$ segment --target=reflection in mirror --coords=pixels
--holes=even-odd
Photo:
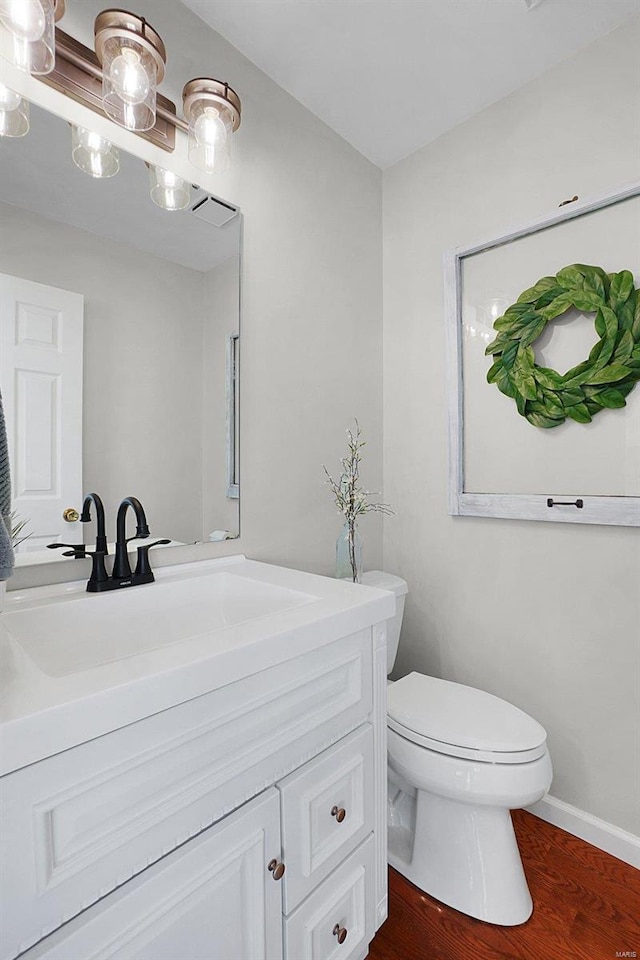
[[[124,496],[136,496],[143,502],[153,535],[180,544],[239,536],[237,421],[241,217],[237,210],[192,187],[188,208],[168,212],[150,200],[149,170],[141,160],[120,151],[120,172],[103,180],[88,176],[71,161],[71,127],[61,119],[33,107],[30,135],[18,140],[0,139],[0,382],[7,420],[13,477],[13,506],[19,521],[26,521],[16,555],[19,563],[56,561],[57,551],[41,551],[50,541],[91,542],[95,529],[72,518],[81,511],[83,493],[95,490],[103,497],[112,532],[117,506]]]

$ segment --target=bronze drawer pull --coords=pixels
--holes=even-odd
[[[280,880],[285,872],[285,865],[283,862],[279,862],[274,858],[269,862],[268,867],[269,872],[272,872],[273,878],[275,880]]]
[[[346,810],[344,808],[340,808],[334,805],[331,810],[331,816],[335,817],[338,823],[342,823],[345,818],[346,814]]]
[[[337,922],[332,931],[333,935],[337,937],[339,944],[343,944],[346,939],[348,932],[346,928],[341,927]]]

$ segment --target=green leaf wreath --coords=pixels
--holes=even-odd
[[[554,276],[543,277],[532,287],[524,291],[494,324],[497,336],[484,353],[493,356],[494,362],[487,374],[487,382],[496,384],[501,392],[515,400],[518,412],[536,427],[555,428],[568,418],[586,424],[602,409],[624,407],[627,396],[640,378],[640,292],[635,288],[632,273],[627,270],[608,274],[600,267],[573,263],[563,268]],[[595,311],[595,329],[599,338],[587,359],[564,374],[536,364],[533,345],[549,323],[572,307],[585,311]]]

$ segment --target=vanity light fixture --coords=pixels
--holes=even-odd
[[[24,72],[44,76],[53,70],[55,61],[55,22],[63,16],[65,4],[63,0],[0,0],[0,24],[11,36],[11,48],[8,57],[15,66]]]
[[[154,127],[156,120],[156,88],[165,76],[166,49],[160,37],[144,18],[121,10],[104,10],[95,20],[95,50],[102,67],[102,102],[105,113],[118,124],[132,131],[145,131]]]
[[[95,22],[95,53],[58,28],[55,32],[55,65],[51,73],[41,77],[43,81],[94,111],[105,114],[112,120],[169,152],[175,149],[175,128],[189,133],[189,155],[193,163],[202,170],[218,172],[227,169],[229,163],[231,134],[240,126],[241,104],[238,95],[227,83],[205,77],[187,82],[183,92],[184,119],[178,116],[175,104],[156,91],[165,74],[166,48],[160,36],[143,17],[122,10],[108,9],[98,15]],[[0,0],[0,12],[12,4],[49,3],[63,6],[63,0]]]
[[[0,83],[0,136],[16,138],[26,135],[29,130],[29,103],[13,90]]]
[[[120,166],[119,151],[113,144],[96,133],[80,126],[72,125],[72,159],[76,166],[84,172],[97,179],[109,178],[118,173]]]
[[[191,189],[189,183],[172,172],[151,164],[147,164],[150,176],[150,195],[153,202],[158,206],[167,211],[175,211],[184,209],[189,206],[191,198]]]
[[[189,142],[188,153],[190,161],[199,169],[209,172],[224,172],[229,168],[230,162],[231,134],[240,126],[241,108],[239,97],[229,85],[213,79],[200,78],[189,81],[185,86],[183,92],[183,109],[189,125]]]

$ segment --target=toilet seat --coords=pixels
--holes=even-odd
[[[547,750],[545,730],[539,723],[515,706],[490,694],[472,687],[416,673],[412,673],[388,686],[388,726],[402,737],[428,749],[448,756],[493,763],[527,763],[542,757]]]

